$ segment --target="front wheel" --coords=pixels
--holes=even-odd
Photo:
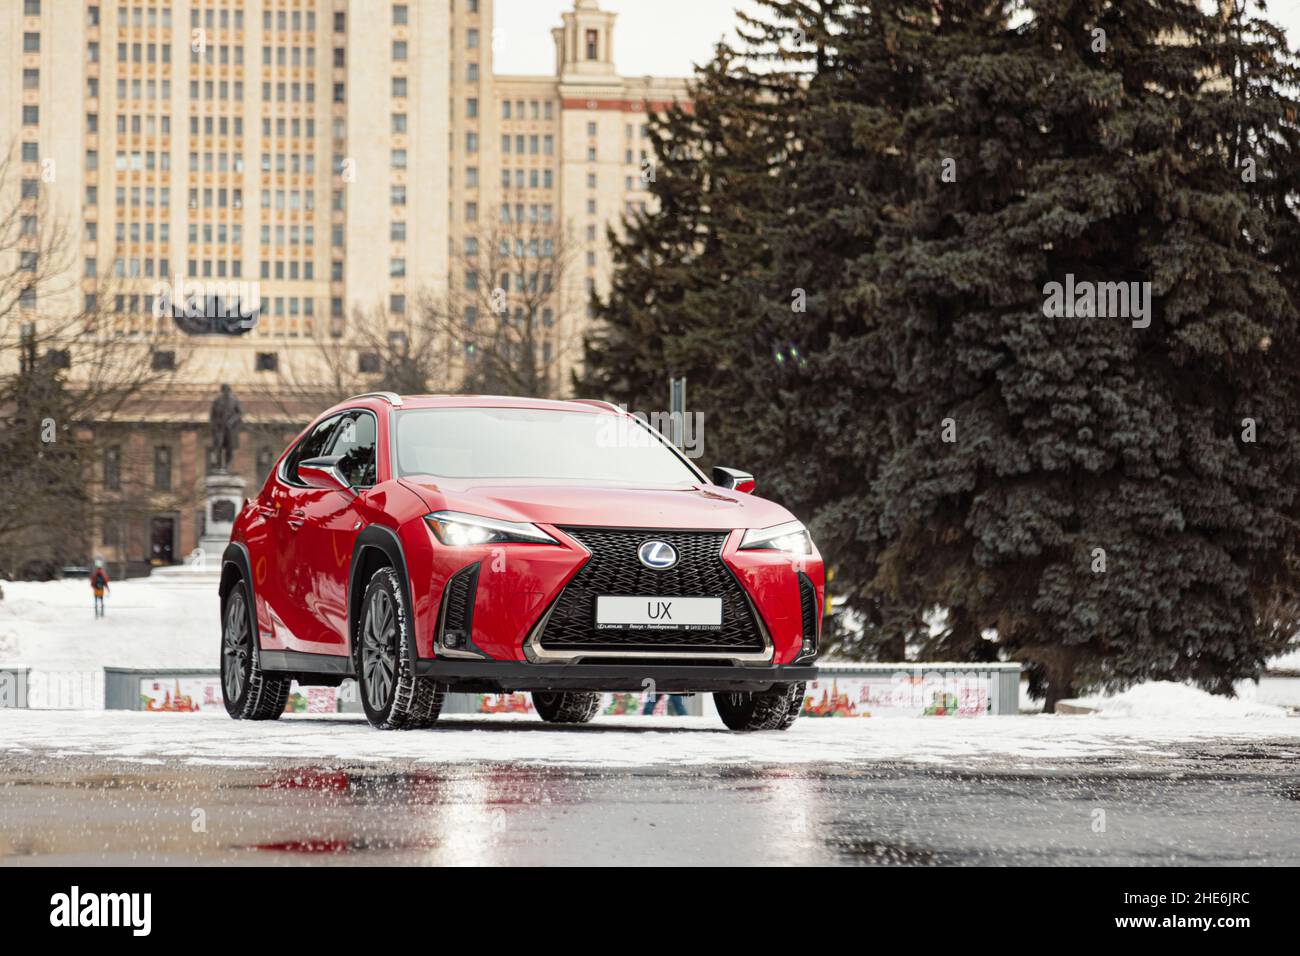
[[[222,652],[220,665],[223,701],[229,715],[234,719],[275,720],[283,714],[292,682],[290,677],[263,672],[257,655],[252,611],[245,582],[241,579],[236,582],[226,598],[223,610]]]
[[[805,686],[802,682],[773,688],[762,692],[720,692],[713,695],[720,718],[729,729],[738,731],[787,730],[797,717],[802,707]]]
[[[410,632],[400,579],[392,568],[384,567],[375,572],[366,589],[357,628],[358,684],[364,711],[371,725],[378,729],[418,729],[430,726],[437,720],[445,697],[445,688],[431,679],[416,677],[411,664]]]
[[[593,692],[535,692],[531,694],[535,710],[544,721],[551,723],[585,723],[591,721],[598,713],[602,694]]]

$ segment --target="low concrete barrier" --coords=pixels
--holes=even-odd
[[[857,717],[872,716],[973,716],[1018,714],[1021,664],[1013,663],[918,662],[914,663],[819,663],[819,679],[807,684],[803,715],[812,717],[829,716]]]
[[[115,710],[140,710],[156,712],[191,712],[224,707],[221,696],[220,674],[218,669],[170,669],[104,668],[104,708]]]
[[[975,664],[938,662],[889,664],[831,663],[819,664],[820,678],[807,684],[802,714],[809,717],[934,716],[1013,715],[1019,713],[1020,665],[1016,663]],[[43,709],[118,709],[157,712],[192,712],[222,708],[219,669],[111,668],[90,672],[52,672],[5,667],[0,670],[0,707],[23,707]],[[361,712],[355,682],[347,679],[340,688],[295,687],[290,699],[290,709],[309,713]],[[518,695],[449,694],[444,714],[532,713],[530,696]],[[641,714],[645,701],[641,694],[607,694],[601,708],[604,715]],[[712,714],[710,694],[686,697],[681,701],[688,715]],[[655,713],[670,712],[667,700],[660,699]]]

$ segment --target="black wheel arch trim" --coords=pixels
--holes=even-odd
[[[230,589],[225,571],[226,565],[234,565],[241,573],[250,586],[251,592],[251,564],[247,548],[242,542],[233,541],[228,544],[223,553],[222,560],[222,567],[223,571],[219,587],[219,595],[223,600]]]
[[[372,524],[363,529],[356,538],[349,570],[347,610],[347,658],[352,661],[354,655],[353,638],[367,581],[359,580],[358,569],[363,566],[364,551],[374,549],[381,551],[398,574],[402,583],[408,625],[412,631],[407,652],[408,660],[413,664],[416,659],[415,612],[410,578],[401,541],[394,530],[385,526]]]
[[[233,587],[235,578],[227,573],[227,567],[233,567],[245,584],[249,605],[248,609],[253,638],[253,651],[260,667],[261,662],[260,629],[257,618],[257,608],[255,592],[255,585],[251,570],[251,561],[246,545],[237,541],[231,541],[224,550],[222,557],[222,571],[218,588],[219,599],[222,610],[222,624],[224,628],[224,606],[226,598]]]

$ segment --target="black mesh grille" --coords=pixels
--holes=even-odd
[[[763,639],[740,584],[720,557],[727,532],[695,532],[564,527],[563,531],[591,551],[591,557],[558,596],[539,642],[548,650],[687,651],[762,651]],[[696,631],[650,629],[640,630],[594,629],[596,598],[600,596],[720,597],[722,601],[722,628]],[[640,544],[652,539],[669,542],[679,555],[675,567],[662,571],[645,568],[636,557]]]
[[[442,643],[448,647],[464,647],[469,640],[472,633],[472,617],[479,566],[476,562],[453,575],[446,585],[443,600],[444,613],[442,619]]]
[[[817,603],[814,585],[807,576],[800,572],[799,578],[802,624],[802,634],[804,639],[813,641],[814,648],[816,647],[818,632],[818,624]]]

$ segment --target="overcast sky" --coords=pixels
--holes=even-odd
[[[693,64],[707,61],[717,40],[734,25],[737,0],[601,0],[600,8],[618,13],[615,29],[615,61],[620,73],[630,76],[649,75],[690,76]],[[549,29],[561,23],[561,13],[572,8],[572,0],[495,0],[495,70],[502,73],[550,74],[554,67],[554,51]],[[1293,46],[1300,42],[1300,0],[1269,0],[1269,17],[1287,28]]]

